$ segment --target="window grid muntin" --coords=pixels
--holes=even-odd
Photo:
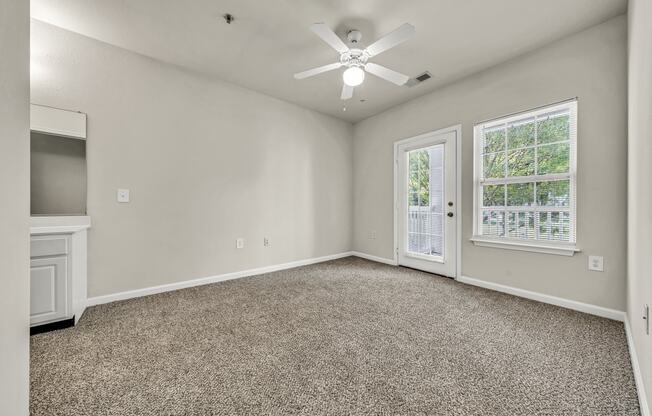
[[[503,235],[500,240],[537,241],[547,242],[576,243],[576,174],[577,104],[574,100],[563,104],[559,104],[480,124],[474,129],[475,139],[476,177],[475,184],[476,188],[474,234],[484,236],[483,212],[503,212]],[[539,174],[539,148],[546,146],[557,146],[561,144],[568,144],[568,164],[566,173]],[[568,206],[539,206],[537,183],[542,182],[568,181]],[[508,152],[528,148],[534,148],[534,175],[510,177],[508,167]],[[559,218],[568,216],[568,240],[551,240],[540,235],[540,225],[541,213],[546,213],[548,219],[552,218],[552,212],[559,213]],[[535,238],[507,238],[510,212],[519,217],[519,212],[533,212]],[[515,183],[533,183],[532,206],[508,206],[508,184]],[[533,123],[534,131],[534,144],[509,149],[509,128],[519,124]],[[569,117],[565,127],[567,140],[560,140],[553,130],[553,140],[540,143],[539,130],[540,124],[558,117]],[[505,157],[502,178],[485,178],[485,155],[503,153]],[[485,206],[483,191],[486,185],[503,185],[503,206]],[[503,137],[502,151],[486,152],[487,146],[486,138],[488,133],[502,130]],[[518,231],[518,221],[516,221]]]

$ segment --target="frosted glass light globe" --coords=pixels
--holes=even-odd
[[[353,87],[360,85],[364,81],[365,75],[364,70],[359,67],[353,66],[345,70],[343,74],[343,80],[346,85]]]

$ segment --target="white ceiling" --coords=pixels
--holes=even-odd
[[[353,122],[360,120],[458,79],[625,12],[628,0],[272,0],[31,0],[33,18],[157,59],[229,81],[239,85]],[[316,22],[327,22],[343,39],[348,30],[354,28],[363,32],[363,47],[407,21],[417,27],[416,37],[374,58],[375,62],[411,76],[430,71],[435,78],[415,87],[399,87],[369,75],[362,86],[356,89],[353,99],[342,103],[339,98],[342,82],[340,69],[298,82],[292,73],[337,61],[339,55],[309,30],[309,25]],[[237,20],[228,26],[221,16],[228,12],[234,14]],[[347,112],[341,111],[345,102]]]

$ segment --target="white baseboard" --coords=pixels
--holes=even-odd
[[[460,282],[488,289],[513,295],[574,310],[598,316],[623,322],[625,319],[625,312],[594,305],[571,300],[508,286],[464,276],[462,276],[457,279]]]
[[[394,266],[398,264],[392,259],[389,259],[381,257],[371,255],[364,253],[353,251],[351,255],[369,260]]]
[[[624,322],[626,316],[625,312],[590,304],[544,294],[481,280],[465,276],[461,276],[456,280],[462,283],[468,284],[525,298],[566,308],[622,322]],[[394,260],[375,256],[364,253],[353,251],[351,255],[373,261],[390,265],[398,265]]]
[[[625,317],[625,329],[632,367],[639,400],[641,416],[652,416],[648,403],[643,381],[641,371],[635,346],[628,317]]]
[[[91,306],[150,295],[203,285],[257,275],[309,265],[351,256],[353,252],[345,252],[316,258],[307,259],[269,266],[218,275],[167,284],[111,294],[88,298],[86,306]]]

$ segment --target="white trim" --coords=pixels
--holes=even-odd
[[[458,280],[459,282],[521,297],[578,311],[622,322],[625,321],[625,312],[585,303],[535,292],[481,280],[465,276],[461,276]]]
[[[521,118],[522,115],[539,110],[551,107],[560,106],[575,101],[579,101],[579,97],[574,97],[547,104],[542,105],[537,107],[510,113],[476,122],[476,124],[482,124],[489,123],[493,121],[505,118],[512,118],[512,117],[516,119]]]
[[[394,142],[394,153],[393,158],[394,170],[393,174],[394,184],[393,194],[394,198],[393,210],[394,246],[394,256],[392,265],[398,265],[399,238],[398,233],[399,204],[398,187],[398,164],[399,146],[407,143],[416,142],[433,136],[452,132],[456,132],[456,194],[455,198],[456,226],[456,258],[455,271],[453,279],[457,280],[461,275],[462,234],[462,208],[461,203],[462,199],[462,188],[461,184],[462,176],[462,125],[459,124],[424,133],[416,136],[403,139]]]
[[[75,233],[91,227],[91,216],[30,216],[30,235],[46,234],[69,233]]]
[[[86,304],[87,307],[123,300],[151,295],[166,292],[203,285],[267,273],[299,267],[352,256],[353,252],[344,252],[336,254],[315,258],[307,259],[269,266],[201,278],[172,283],[168,284],[121,292],[88,298]]]
[[[30,106],[30,130],[36,132],[49,134],[76,139],[86,140],[87,130],[87,115],[84,113],[31,103]]]
[[[567,246],[561,245],[550,246],[543,244],[539,244],[527,242],[513,241],[501,239],[501,240],[487,238],[480,236],[475,236],[470,239],[476,247],[477,246],[524,251],[565,256],[572,256],[577,252],[582,251],[572,244]]]
[[[394,259],[390,259],[376,256],[360,252],[352,251],[351,255],[373,261],[386,264],[389,265],[396,266],[398,262]]]
[[[72,287],[72,312],[74,315],[74,324],[76,325],[83,314],[85,310],[87,302],[87,229],[75,232],[71,236],[71,250],[70,254],[71,258],[72,277],[71,281]]]
[[[30,227],[30,235],[55,234],[69,234],[79,232],[90,228],[90,225],[82,225],[74,226],[62,226],[40,227]]]
[[[454,278],[457,281],[462,275],[462,140],[463,142],[462,133],[462,125],[458,124],[455,128],[457,133],[456,144],[456,166],[457,170],[456,174],[457,176],[456,180],[457,184],[456,195],[457,230],[456,231],[457,240],[456,267],[456,272]]]
[[[641,416],[652,416],[648,403],[640,366],[637,355],[630,325],[628,317],[625,317],[624,323],[625,325],[625,329],[630,356],[631,363],[638,395]]]

